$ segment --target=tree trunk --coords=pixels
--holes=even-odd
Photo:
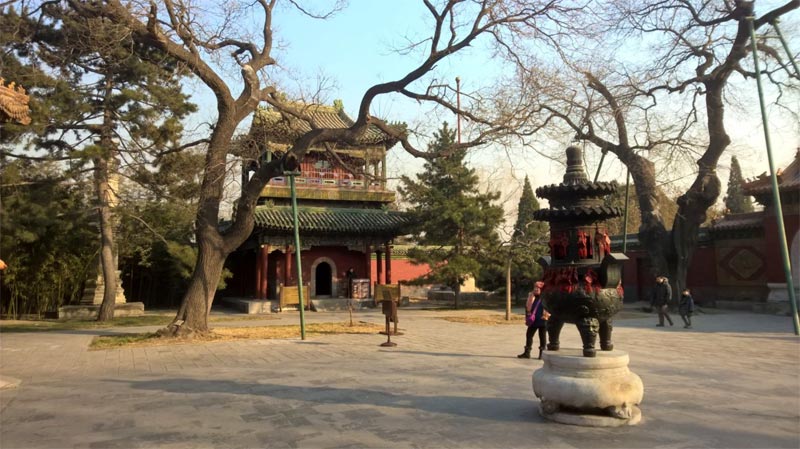
[[[114,255],[114,237],[110,203],[109,199],[112,194],[109,187],[108,178],[109,173],[107,160],[97,157],[94,161],[95,167],[95,187],[98,203],[99,224],[101,240],[100,258],[104,283],[104,293],[102,303],[98,312],[97,321],[108,321],[113,318],[117,291],[116,272],[116,267]]]
[[[455,285],[454,290],[454,309],[458,310],[459,306],[459,299],[461,287],[460,283],[459,283]]]
[[[632,157],[631,161],[627,164],[634,182],[641,215],[641,223],[638,234],[641,246],[647,250],[652,262],[652,279],[661,274],[668,276],[669,270],[669,258],[671,251],[671,246],[669,240],[669,235],[664,224],[664,219],[659,207],[657,187],[655,181],[655,168],[652,162],[638,155]]]
[[[707,209],[712,206],[720,194],[721,184],[714,171],[707,170],[700,174],[689,190],[678,198],[679,209],[676,214],[672,232],[676,257],[674,279],[677,292],[682,291],[686,286],[686,280],[693,253],[696,248],[700,226],[705,222]]]
[[[676,255],[674,284],[678,293],[685,287],[688,270],[694,250],[696,249],[699,229],[706,219],[706,212],[715,203],[721,192],[721,183],[716,174],[716,169],[719,159],[731,141],[724,126],[723,88],[727,75],[720,75],[720,80],[707,82],[705,99],[707,114],[709,141],[706,151],[698,161],[698,175],[690,188],[678,198],[678,209],[673,226],[673,243]]]
[[[511,268],[512,262],[510,254],[509,259],[507,264],[506,277],[506,313],[505,317],[506,321],[510,321],[511,311]]]
[[[114,124],[114,111],[110,103],[113,93],[113,82],[110,76],[106,76],[104,101],[103,122],[100,138],[101,155],[93,160],[95,167],[94,177],[98,204],[99,223],[101,238],[101,246],[100,255],[104,284],[104,292],[102,304],[98,312],[97,321],[109,321],[113,319],[117,292],[116,259],[114,255],[114,236],[111,209],[115,192],[111,190],[109,181],[115,160],[111,156],[114,144],[112,140],[112,132]]]
[[[188,287],[179,310],[174,321],[166,328],[160,331],[161,335],[182,336],[191,336],[195,334],[205,334],[209,332],[208,319],[225,260],[228,254],[213,245],[201,244],[198,249],[198,258]]]
[[[257,197],[245,198],[240,199],[240,210],[237,214],[233,232],[223,235],[219,231],[219,207],[222,196],[225,179],[225,158],[228,146],[235,129],[235,123],[229,115],[225,120],[224,108],[220,113],[220,118],[211,138],[206,159],[206,169],[202,185],[198,211],[195,225],[198,250],[197,260],[186,292],[173,322],[159,333],[163,335],[180,336],[190,336],[194,334],[204,334],[209,332],[208,318],[219,281],[227,256],[246,240],[252,231],[254,223],[252,213]]]

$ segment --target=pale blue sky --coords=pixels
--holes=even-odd
[[[430,27],[430,20],[421,2],[406,0],[353,0],[347,8],[329,20],[313,20],[287,8],[277,10],[274,19],[277,43],[280,47],[276,55],[281,66],[286,69],[287,89],[314,89],[320,73],[332,82],[322,96],[329,104],[335,99],[343,99],[347,113],[354,115],[364,91],[373,84],[399,78],[420,62],[420,53],[401,55],[394,50],[407,44],[406,37],[417,38]],[[472,159],[476,167],[504,191],[514,205],[519,184],[526,174],[531,175],[534,186],[560,181],[564,167],[527,152],[512,165],[502,150],[481,150]],[[754,82],[736,94],[741,98],[752,97],[752,107],[740,112],[728,109],[729,130],[734,140],[732,148],[740,158],[745,177],[755,176],[767,170],[763,136],[758,115],[756,86]],[[454,87],[456,75],[462,79],[462,92],[488,84],[503,73],[502,61],[492,57],[484,40],[438,65],[435,72],[424,80],[424,86],[434,77],[438,83],[448,83]],[[420,123],[438,126],[445,119],[455,126],[455,118],[449,113],[431,114],[429,108],[395,94],[377,99],[371,113],[390,120],[405,121],[412,125]],[[774,158],[779,167],[789,164],[799,143],[796,124],[775,118],[772,131]],[[415,172],[422,164],[407,156],[400,147],[395,147],[390,164],[390,175]],[[195,87],[194,92],[201,105],[201,117],[207,120],[215,115],[214,107],[201,87]],[[601,178],[624,180],[624,170],[609,157]],[[727,168],[732,152],[722,157],[720,179],[727,184]],[[593,176],[598,156],[589,153],[587,160]],[[567,142],[554,142],[556,146],[563,147]],[[494,174],[487,174],[499,168]]]
[[[326,92],[328,101],[342,98],[347,112],[354,116],[365,90],[373,84],[398,79],[421,63],[423,55],[419,51],[409,54],[399,54],[396,50],[407,45],[409,39],[417,39],[432,27],[430,17],[421,2],[402,0],[391,0],[374,1],[358,0],[329,20],[315,20],[305,17],[294,11],[281,10],[276,13],[277,32],[280,40],[289,46],[279,50],[279,58],[286,67],[296,68],[310,80],[308,84],[313,85],[318,74],[323,72],[335,83],[335,87]],[[427,76],[422,84],[427,85],[428,81],[435,78],[436,84],[447,83],[455,87],[455,77],[460,75],[464,92],[498,75],[501,66],[490,61],[485,47],[486,39],[482,39],[469,48],[444,60],[437,66],[434,74]],[[393,94],[380,97],[373,106],[373,113],[391,120],[413,121],[419,117],[417,103]]]

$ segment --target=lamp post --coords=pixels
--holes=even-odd
[[[456,88],[457,110],[457,143],[460,144],[461,142],[461,116],[460,93],[460,77],[455,77],[456,84]]]
[[[769,129],[758,57],[755,30],[753,22],[754,17],[745,17],[749,24],[753,61],[755,70],[758,95],[764,133],[765,143],[770,174],[772,193],[778,231],[779,243],[790,306],[792,311],[792,321],[795,335],[800,335],[800,320],[798,316],[798,309],[797,300],[794,289],[790,260],[784,222],[777,176],[774,166]],[[790,52],[788,59],[792,59]]]
[[[628,168],[626,179],[625,202],[623,224],[623,243],[622,252],[623,254],[627,253],[627,235],[628,221],[629,201],[630,179],[630,171]]]
[[[284,171],[284,175],[289,177],[290,181],[290,186],[292,209],[294,233],[294,237],[297,277],[301,335],[301,340],[305,340],[304,305],[303,284],[301,258],[301,251],[299,233],[299,227],[297,205],[295,181],[295,176],[299,175],[300,171],[295,169],[300,167],[297,164],[293,167],[295,170]]]
[[[427,90],[427,95],[432,95],[432,90],[442,88],[446,89],[455,90],[456,96],[456,105],[457,127],[457,143],[460,144],[461,142],[461,118],[460,85],[461,80],[459,76],[455,78],[456,84],[456,88],[454,89],[448,84],[434,84],[429,86]]]

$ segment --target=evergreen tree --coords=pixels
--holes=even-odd
[[[546,222],[534,220],[533,216],[535,211],[541,208],[534,194],[528,176],[524,180],[523,190],[518,205],[518,214],[512,237],[511,254],[511,266],[512,290],[518,296],[526,293],[533,288],[533,283],[541,277],[541,268],[537,261],[542,256],[546,254],[549,229]]]
[[[100,235],[100,257],[105,286],[104,298],[97,320],[108,320],[113,316],[116,288],[116,249],[114,232],[119,220],[113,215],[117,194],[114,179],[122,169],[122,160],[136,161],[138,171],[149,158],[169,146],[176,146],[182,132],[181,119],[196,109],[180,89],[181,67],[161,52],[133,41],[131,30],[104,18],[84,17],[57,3],[49,3],[29,14],[16,14],[13,9],[0,10],[4,25],[1,34],[15,33],[15,39],[2,43],[3,64],[12,71],[8,75],[21,84],[28,86],[34,100],[34,125],[28,129],[11,129],[19,133],[27,132],[35,137],[27,141],[31,150],[49,150],[49,159],[70,161],[66,167],[73,172],[81,172],[90,164]]]
[[[29,314],[39,315],[56,310],[60,306],[80,299],[84,283],[90,271],[96,274],[96,228],[92,223],[96,216],[90,205],[91,201],[79,182],[60,182],[61,169],[53,163],[35,163],[27,159],[0,163],[0,196],[2,200],[0,207],[0,252],[8,267],[0,277],[3,292],[0,296],[0,309],[4,315],[13,318]]]
[[[516,241],[531,236],[531,226],[534,226],[535,230],[540,231],[545,230],[541,226],[535,227],[544,223],[534,220],[534,212],[540,208],[539,203],[535,196],[530,183],[529,177],[526,175],[524,181],[523,190],[518,205],[518,213],[512,237]]]
[[[126,243],[120,246],[119,258],[121,274],[126,296],[130,300],[143,302],[146,307],[173,307],[178,303],[188,284],[188,277],[194,262],[195,255],[193,226],[200,181],[198,174],[203,164],[203,154],[192,150],[165,155],[160,161],[158,170],[138,172],[134,177],[135,183],[127,183],[117,213],[120,219],[119,238]]]
[[[482,256],[496,248],[499,241],[496,231],[497,226],[502,222],[503,208],[492,203],[499,198],[499,193],[480,193],[478,189],[479,179],[474,170],[465,166],[466,150],[454,148],[455,133],[444,123],[441,129],[434,134],[434,140],[427,149],[436,156],[424,165],[424,170],[413,180],[405,175],[401,179],[400,192],[411,205],[410,213],[414,226],[413,232],[422,248],[415,248],[408,252],[412,262],[429,264],[432,271],[419,281],[427,283],[440,283],[452,288],[455,293],[455,307],[457,308],[461,286],[468,276],[475,276],[480,272]]]
[[[730,176],[727,187],[727,195],[724,199],[726,209],[731,213],[743,213],[752,212],[754,209],[751,198],[743,192],[743,179],[740,165],[736,157],[732,155],[731,160]]]

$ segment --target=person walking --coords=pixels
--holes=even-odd
[[[354,291],[353,290],[353,281],[356,275],[355,276],[354,268],[350,267],[345,273],[346,283],[346,297],[352,300]]]
[[[658,312],[659,322],[656,326],[663,328],[665,317],[671,327],[674,323],[668,313],[669,304],[672,299],[672,291],[667,278],[664,276],[660,276],[656,278],[656,284],[653,297],[652,305]]]
[[[523,353],[516,356],[519,358],[530,358],[530,353],[532,346],[532,341],[535,333],[538,331],[539,335],[539,348],[538,359],[542,359],[542,355],[547,343],[547,338],[545,330],[546,323],[549,313],[545,310],[541,300],[541,293],[544,283],[538,280],[534,285],[534,289],[529,295],[526,302],[525,315],[525,321],[527,326],[526,335],[526,342]]]
[[[679,301],[679,305],[678,309],[681,317],[685,324],[684,328],[691,329],[692,326],[691,321],[691,317],[693,313],[694,309],[694,301],[690,291],[687,287],[681,294]]]

